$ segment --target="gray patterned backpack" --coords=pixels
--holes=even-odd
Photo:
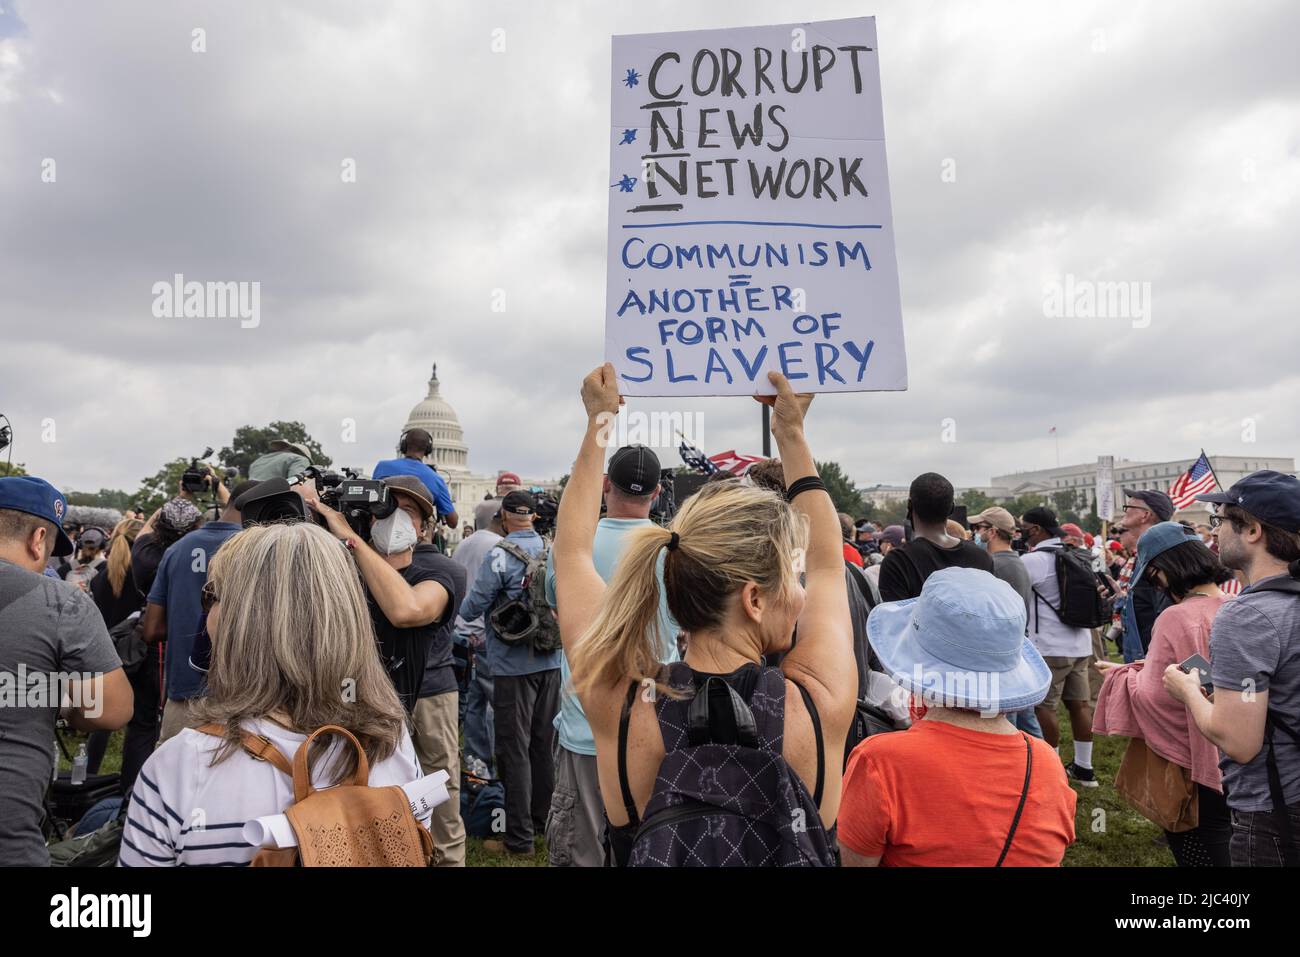
[[[799,687],[816,733],[818,764],[815,792],[812,796],[782,755],[786,678],[778,668],[761,668],[748,703],[719,676],[708,676],[695,694],[681,699],[660,695],[655,708],[666,751],[643,820],[638,820],[626,774],[627,724],[640,685],[630,687],[620,724],[618,769],[624,804],[636,829],[627,866],[835,866],[834,842],[822,824],[819,809],[826,766],[820,720],[808,693]],[[669,684],[688,693],[695,683],[690,667],[680,661],[669,666]],[[733,719],[718,727],[717,713],[729,713]]]

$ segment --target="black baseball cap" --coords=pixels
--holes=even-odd
[[[508,493],[502,501],[501,509],[502,513],[509,513],[519,515],[533,514],[536,510],[536,504],[533,495],[528,491],[517,489]]]
[[[1234,484],[1226,491],[1205,494],[1196,496],[1197,501],[1219,504],[1230,504],[1238,506],[1263,523],[1294,533],[1300,532],[1300,480],[1293,476],[1271,470],[1260,470],[1245,477]]]
[[[658,484],[661,469],[659,460],[653,451],[643,445],[632,445],[620,448],[613,454],[608,465],[607,474],[612,485],[629,495],[644,496],[652,493]]]
[[[1057,521],[1056,515],[1049,509],[1043,506],[1037,506],[1026,511],[1022,517],[1022,522],[1037,525],[1041,527],[1054,537],[1060,537],[1062,530]]]
[[[1165,492],[1157,490],[1150,490],[1122,489],[1124,496],[1136,499],[1147,505],[1160,521],[1169,521],[1176,510],[1171,499]]]

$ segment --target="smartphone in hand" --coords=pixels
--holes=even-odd
[[[1190,674],[1194,673],[1198,675],[1202,692],[1208,697],[1213,693],[1213,686],[1210,675],[1210,664],[1201,654],[1194,654],[1179,664],[1180,669]]]

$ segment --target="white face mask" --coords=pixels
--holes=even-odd
[[[374,523],[371,529],[371,544],[380,554],[392,555],[412,548],[418,540],[416,529],[408,513],[399,507],[389,516]]]

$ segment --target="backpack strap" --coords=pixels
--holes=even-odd
[[[308,763],[308,751],[313,741],[322,734],[336,733],[342,736],[354,746],[357,754],[357,767],[352,782],[354,786],[367,786],[369,777],[369,763],[364,750],[355,736],[345,728],[335,725],[324,725],[312,732],[299,747],[293,759],[293,778],[295,802],[301,802],[316,790],[310,786]]]
[[[1266,766],[1270,795],[1275,823],[1278,828],[1284,865],[1289,867],[1300,866],[1300,848],[1297,844],[1283,790],[1274,747],[1274,731],[1279,728],[1300,747],[1300,733],[1286,723],[1277,712],[1270,709],[1266,713],[1265,739],[1267,747]]]
[[[714,690],[719,689],[718,697],[726,699],[730,707],[739,745],[746,747],[759,748],[759,739],[755,717],[751,709],[733,688],[719,676],[711,676],[705,680],[703,686],[699,688],[687,707],[687,730],[689,745],[696,746],[710,742],[710,708]]]
[[[1058,585],[1058,594],[1064,596],[1064,590],[1061,586],[1062,574],[1059,565],[1059,559],[1062,548],[1057,546],[1050,546],[1046,547],[1038,546],[1032,550],[1055,554],[1053,572],[1057,579]],[[1036,635],[1039,630],[1039,619],[1038,602],[1040,601],[1048,606],[1059,618],[1061,609],[1052,605],[1038,590],[1036,586],[1031,583],[1031,590],[1035,596],[1034,609],[1034,627]]]
[[[995,867],[1001,867],[1009,851],[1026,803],[1030,784],[1032,769],[1032,746],[1028,735],[1022,735],[1025,741],[1027,757],[1025,777],[1018,805],[1009,831]]]
[[[815,738],[817,768],[813,798],[814,803],[819,809],[822,801],[825,773],[825,757],[823,731],[818,712],[809,692],[800,684],[789,679],[799,691],[813,726]]]
[[[863,570],[846,559],[845,564],[850,576],[854,581],[866,602],[868,609],[874,609],[877,603],[868,580]]]
[[[618,734],[617,757],[617,768],[621,795],[630,826],[639,826],[640,821],[631,792],[627,771],[627,745],[631,711],[640,685],[635,681],[630,681],[628,691],[621,711]]]
[[[516,543],[503,538],[493,546],[499,548],[523,563],[526,569],[532,558]]]
[[[245,731],[241,733],[241,746],[253,759],[269,763],[288,776],[293,777],[293,769],[289,761],[274,743],[267,737]],[[202,733],[224,739],[227,730],[225,725],[210,723],[194,729]]]

